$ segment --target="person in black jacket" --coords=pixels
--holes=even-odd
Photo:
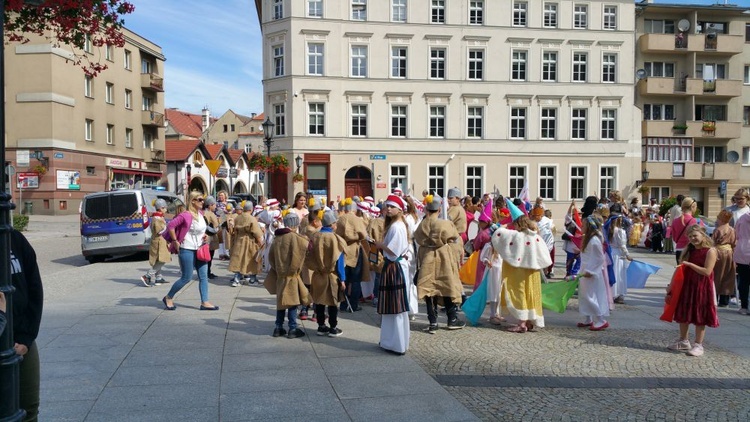
[[[43,288],[36,257],[36,253],[23,234],[13,229],[10,234],[11,240],[11,249],[10,264],[12,284],[16,290],[13,294],[13,330],[16,353],[23,357],[20,367],[20,407],[26,411],[25,421],[36,421],[38,417],[40,384],[40,366],[38,350],[35,341],[38,335],[41,321],[43,305]]]

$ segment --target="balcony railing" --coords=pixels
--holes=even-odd
[[[150,89],[155,91],[162,92],[164,91],[164,87],[163,78],[158,75],[154,73],[141,73],[141,87],[146,89]]]
[[[715,163],[679,162],[657,162],[647,161],[643,163],[643,169],[649,171],[649,180],[671,180],[675,179],[692,180],[728,180],[735,179],[739,177],[740,164],[723,162]]]
[[[706,121],[690,121],[686,122],[688,128],[686,134],[687,136],[697,138],[705,138],[728,139],[738,138],[741,136],[742,122],[716,121]]]
[[[716,54],[728,54],[730,55],[742,53],[744,44],[744,36],[739,35],[719,34],[697,34],[680,33],[676,34],[643,34],[639,39],[640,51],[646,53],[675,53],[702,52]]]
[[[155,150],[151,150],[151,161],[155,162],[159,162],[161,163],[165,162],[165,151],[163,150],[159,150],[153,149]]]
[[[164,126],[164,114],[153,111],[147,110],[142,110],[142,124],[146,126]]]

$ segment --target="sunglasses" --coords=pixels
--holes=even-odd
[[[204,202],[204,198],[197,198],[193,200],[200,202]]]

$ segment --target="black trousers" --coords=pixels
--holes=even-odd
[[[737,264],[736,267],[738,278],[738,283],[739,297],[741,308],[748,309],[748,298],[750,291],[750,265],[744,264]]]
[[[315,312],[317,320],[319,326],[325,326],[326,305],[315,304]],[[337,325],[338,306],[327,306],[328,315],[328,319],[330,328],[335,328]]]
[[[428,319],[430,325],[437,325],[437,301],[438,297],[427,297],[425,299],[427,307]],[[453,303],[451,297],[442,297],[446,310],[448,321],[455,321],[457,318],[457,305]]]

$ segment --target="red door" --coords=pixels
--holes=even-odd
[[[373,192],[372,185],[372,173],[368,168],[361,166],[355,166],[348,170],[345,176],[345,193],[346,197],[361,196],[359,197],[372,196]]]

